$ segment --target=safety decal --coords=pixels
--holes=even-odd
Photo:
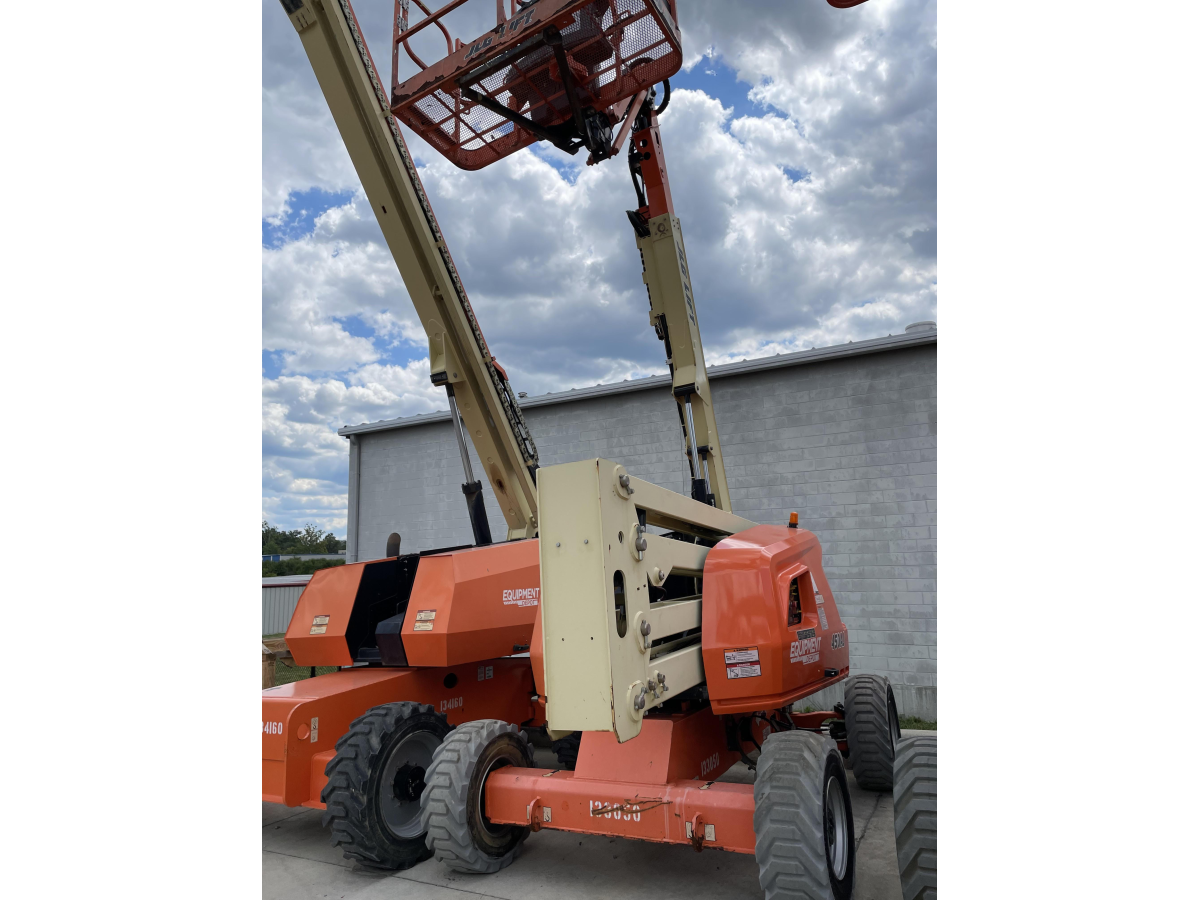
[[[413,627],[413,631],[433,631],[433,622],[416,622]]]
[[[727,666],[727,678],[732,679],[761,676],[761,667],[758,663],[753,665],[749,665]]]
[[[724,657],[727,665],[738,663],[755,662],[759,662],[759,654],[757,646],[752,648],[733,649],[724,651]]]
[[[312,626],[310,629],[310,635],[315,634],[322,634],[326,633],[329,615],[318,615],[313,618]]]
[[[796,637],[799,642],[807,638],[815,637],[816,633],[814,628],[807,628],[796,631]]]
[[[479,666],[477,672],[477,680],[481,682],[487,680],[494,678],[494,666]]]
[[[757,647],[725,650],[724,654],[727,671],[727,678],[731,679],[761,676],[761,666],[759,662],[759,652]]]
[[[818,608],[818,618],[819,618],[822,630],[828,630],[828,623],[825,611],[823,607]]]
[[[436,610],[418,610],[416,617],[416,621],[433,621],[436,616]]]
[[[821,605],[825,602],[813,575],[810,573],[810,577],[812,581],[815,598],[816,605]]]

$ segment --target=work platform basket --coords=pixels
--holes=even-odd
[[[648,0],[512,0],[506,17],[502,0],[497,0],[497,26],[468,45],[453,39],[439,19],[467,1],[454,0],[432,14],[420,0],[414,0],[428,17],[409,28],[407,0],[397,0],[393,32],[392,113],[459,168],[478,170],[542,138],[574,153],[585,141],[571,142],[580,137],[581,108],[605,127],[614,125],[636,95],[676,73],[682,65],[680,34],[675,19],[673,2]],[[446,37],[448,56],[428,66],[409,49],[408,40],[429,25],[436,25]],[[399,84],[397,80],[401,47],[423,71]],[[560,61],[567,61],[565,80]]]

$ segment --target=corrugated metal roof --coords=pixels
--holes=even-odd
[[[771,369],[801,365],[928,344],[937,344],[937,330],[928,330],[859,341],[836,346],[820,348],[708,367],[709,380]],[[639,379],[552,393],[519,399],[519,405],[524,409],[622,393],[670,386],[670,376],[666,374]],[[403,428],[449,420],[449,410],[342,427],[337,433],[342,436]]]

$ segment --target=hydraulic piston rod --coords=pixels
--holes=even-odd
[[[474,478],[462,422],[452,386],[446,385],[453,428],[461,456],[465,479],[462,488],[466,501],[473,534],[474,543],[479,547],[493,543],[484,505],[481,482]]]

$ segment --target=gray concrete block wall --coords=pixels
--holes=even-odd
[[[821,539],[824,569],[850,636],[852,671],[885,674],[892,683],[902,713],[936,720],[936,347],[931,345],[713,380],[714,396],[734,511],[757,522],[783,521],[796,509],[802,525]]]
[[[902,713],[936,719],[936,344],[714,378],[711,382],[734,511],[757,522],[785,522],[791,510],[821,539],[825,571],[850,634],[852,670],[888,675]],[[460,486],[464,473],[449,422],[359,434],[361,494],[358,504],[358,559],[380,558],[392,530],[401,533],[405,552],[470,543],[471,533]],[[636,476],[683,493],[689,491],[675,404],[666,389],[636,391],[530,408],[525,412],[543,466],[598,456],[620,461]],[[507,529],[491,491],[485,489],[485,503],[494,537],[503,538]],[[472,448],[476,477],[482,470]]]

